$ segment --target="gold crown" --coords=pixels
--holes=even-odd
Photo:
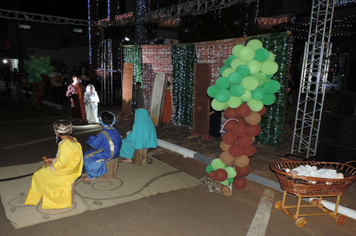
[[[72,129],[72,125],[71,121],[62,119],[64,120],[58,120],[53,123],[54,131],[55,132],[59,134],[61,134],[66,135],[71,133]]]

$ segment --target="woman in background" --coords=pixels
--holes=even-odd
[[[95,123],[99,123],[98,114],[98,108],[99,98],[96,91],[95,92],[95,88],[92,84],[88,84],[86,88],[86,92],[84,94],[84,102],[85,106],[86,118],[89,124]]]

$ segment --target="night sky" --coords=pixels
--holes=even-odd
[[[3,9],[20,11],[32,13],[44,14],[48,15],[61,16],[76,19],[82,19],[87,20],[87,4],[88,0],[28,0],[0,0],[0,8]]]

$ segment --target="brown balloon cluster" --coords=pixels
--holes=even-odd
[[[247,185],[247,181],[243,177],[248,175],[250,173],[249,158],[255,155],[256,151],[256,147],[253,145],[255,138],[262,131],[259,124],[261,120],[261,116],[265,114],[266,110],[265,106],[258,112],[253,112],[248,105],[245,103],[236,108],[227,108],[225,111],[225,115],[228,120],[224,123],[223,128],[226,132],[222,135],[222,141],[220,144],[220,148],[222,152],[219,159],[228,166],[234,166],[237,174],[233,182],[233,186],[238,189],[244,189]]]

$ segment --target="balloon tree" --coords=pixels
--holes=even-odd
[[[226,186],[233,186],[237,189],[243,189],[247,186],[247,182],[244,177],[250,173],[251,169],[249,165],[250,157],[254,156],[256,152],[256,148],[253,144],[256,136],[260,133],[261,129],[259,124],[266,111],[266,106],[272,105],[276,99],[275,93],[280,90],[280,83],[272,78],[274,74],[278,71],[278,65],[275,61],[275,55],[264,48],[262,42],[256,39],[252,39],[245,45],[239,44],[233,47],[232,54],[225,61],[219,72],[221,76],[216,80],[215,84],[211,86],[206,90],[209,97],[213,98],[211,105],[214,110],[219,111],[223,111],[227,120],[222,127],[224,131],[220,145],[221,153],[220,157],[215,159],[207,166],[206,170],[210,178]]]
[[[23,68],[26,72],[28,75],[28,82],[32,84],[31,104],[34,106],[38,109],[43,100],[44,90],[47,80],[48,76],[52,73],[54,67],[51,65],[50,56],[42,57],[42,56],[37,59],[33,54],[31,57],[30,55],[30,59],[23,67]]]

